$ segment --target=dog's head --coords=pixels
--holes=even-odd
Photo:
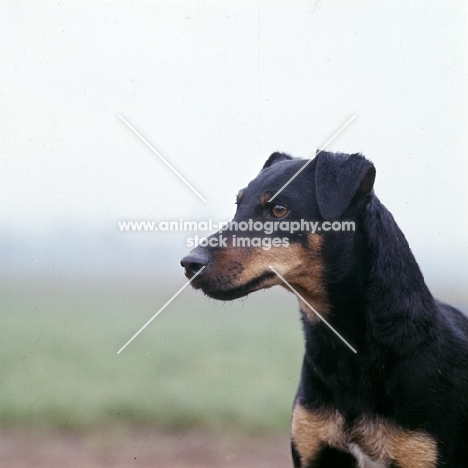
[[[191,278],[199,273],[191,284],[213,298],[223,300],[232,300],[246,295],[257,290],[277,285],[286,285],[278,273],[301,294],[319,306],[324,304],[326,293],[327,271],[334,268],[334,259],[340,258],[345,263],[353,250],[355,232],[352,228],[358,229],[360,214],[372,193],[375,174],[374,166],[362,156],[322,152],[312,161],[297,159],[282,153],[274,153],[267,160],[258,176],[237,194],[237,210],[230,225],[206,239],[203,245],[196,248],[181,261],[187,277]]]

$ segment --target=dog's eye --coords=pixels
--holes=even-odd
[[[288,214],[289,210],[288,208],[284,206],[279,204],[276,204],[271,207],[270,211],[273,216],[277,218],[282,218],[286,216]]]

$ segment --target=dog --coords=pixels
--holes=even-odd
[[[235,244],[239,233],[231,226],[207,238],[205,246],[199,246],[180,261],[188,278],[193,278],[192,285],[210,297],[224,301],[237,299],[258,290],[278,285],[291,289],[298,295],[305,339],[305,352],[299,385],[293,408],[291,439],[293,464],[297,468],[377,467],[406,468],[468,468],[468,319],[458,310],[433,298],[404,236],[391,215],[374,193],[375,166],[362,155],[322,152],[309,162],[281,153],[272,153],[258,176],[238,193],[234,223],[272,222],[274,229],[269,234],[261,233],[261,240],[269,239],[270,249],[258,242],[259,232],[251,228],[241,233],[253,242],[245,248]],[[318,222],[318,229],[288,232],[286,246],[280,226],[282,221],[302,222]],[[355,226],[354,230],[333,230],[345,221]],[[224,235],[225,246],[207,242]]]

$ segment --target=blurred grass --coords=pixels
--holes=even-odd
[[[0,382],[0,424],[4,427],[19,427],[57,429],[80,429],[93,426],[124,425],[153,425],[172,431],[195,427],[226,432],[244,431],[270,433],[289,428],[291,408],[299,377],[303,346],[297,303],[294,297],[285,292],[273,290],[256,293],[245,300],[224,304],[206,299],[201,293],[186,288],[119,356],[116,351],[184,284],[181,282],[159,283],[151,289],[126,285],[99,285],[76,286],[33,284],[4,285],[0,291],[3,323],[0,332],[0,363],[2,371]]]

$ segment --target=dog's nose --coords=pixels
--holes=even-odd
[[[195,252],[191,253],[185,257],[181,261],[181,266],[185,268],[185,273],[186,277],[190,279],[198,272],[204,267],[207,267],[209,259],[207,254],[202,251]]]

